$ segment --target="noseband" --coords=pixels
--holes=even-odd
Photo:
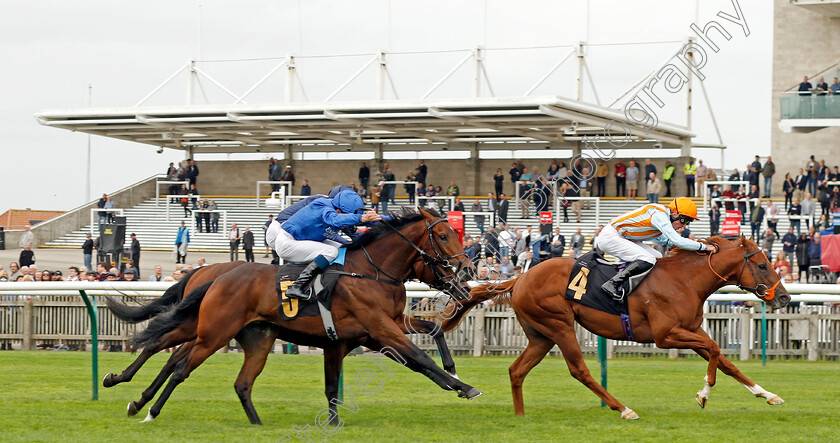
[[[756,283],[756,287],[745,286],[740,283],[742,277],[745,269],[748,269],[752,277],[754,282],[757,282],[754,271],[749,263],[749,258],[756,254],[762,252],[759,250],[753,251],[752,253],[748,253],[745,247],[744,252],[744,260],[741,269],[739,273],[737,282],[731,282],[716,272],[711,264],[711,257],[715,252],[709,253],[708,264],[713,273],[727,284],[734,284],[739,288],[746,291],[751,292],[758,296],[764,300],[769,301],[775,299],[775,291],[782,280],[777,281],[771,288],[762,283]]]

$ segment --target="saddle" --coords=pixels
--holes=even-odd
[[[565,295],[566,299],[576,302],[612,315],[628,315],[629,313],[626,301],[627,297],[620,301],[615,300],[600,287],[625,267],[627,263],[606,261],[600,251],[594,250],[579,257],[573,267]],[[623,286],[625,294],[630,294],[635,286],[633,279],[628,279]]]
[[[332,340],[338,339],[331,311],[332,294],[340,276],[344,274],[343,270],[346,253],[346,249],[340,248],[338,257],[312,281],[307,290],[313,292],[315,296],[308,300],[292,299],[286,297],[286,290],[291,286],[309,263],[281,265],[276,274],[280,291],[279,300],[279,312],[282,320],[290,320],[300,317],[320,315],[327,335]]]

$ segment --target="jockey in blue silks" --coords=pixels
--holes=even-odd
[[[345,241],[337,239],[339,229],[382,219],[375,211],[364,212],[364,203],[360,196],[351,190],[342,190],[333,198],[318,198],[298,210],[282,224],[276,220],[270,225],[266,233],[267,242],[283,260],[295,262],[311,262],[303,271],[298,278],[286,291],[286,297],[308,300],[310,296],[304,290],[312,280],[338,255],[338,247]]]

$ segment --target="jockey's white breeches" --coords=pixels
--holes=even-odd
[[[655,265],[657,258],[663,257],[658,251],[640,241],[630,240],[621,236],[612,225],[606,224],[602,230],[597,236],[595,242],[595,246],[602,251],[624,261],[629,262],[637,260],[642,260]]]
[[[280,223],[274,221],[270,225],[266,232],[266,242],[271,246],[281,259],[287,262],[310,262],[320,255],[330,261],[336,258],[338,254],[339,243],[329,240],[321,242],[306,240],[297,240],[289,233],[282,228]]]

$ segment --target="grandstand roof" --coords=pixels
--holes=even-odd
[[[28,209],[24,210],[16,209],[10,209],[0,215],[0,226],[6,229],[22,229],[26,224],[33,225],[42,222],[64,213],[63,211],[43,210],[34,210]]]
[[[622,111],[555,96],[540,97],[486,98],[439,100],[353,102],[342,103],[194,105],[174,107],[90,108],[40,111],[35,116],[42,125],[176,149],[190,150],[195,153],[228,153],[280,149],[290,145],[294,151],[355,150],[381,146],[382,150],[418,150],[418,144],[458,147],[481,143],[481,149],[511,149],[510,144],[534,143],[541,145],[551,142],[553,147],[574,147],[584,135],[600,136],[600,141],[606,142],[603,135],[605,125],[612,120],[625,124],[634,137],[624,148],[646,148],[657,144],[665,148],[677,148],[689,145],[694,134],[683,126],[660,122],[655,130],[645,134],[630,124]]]

